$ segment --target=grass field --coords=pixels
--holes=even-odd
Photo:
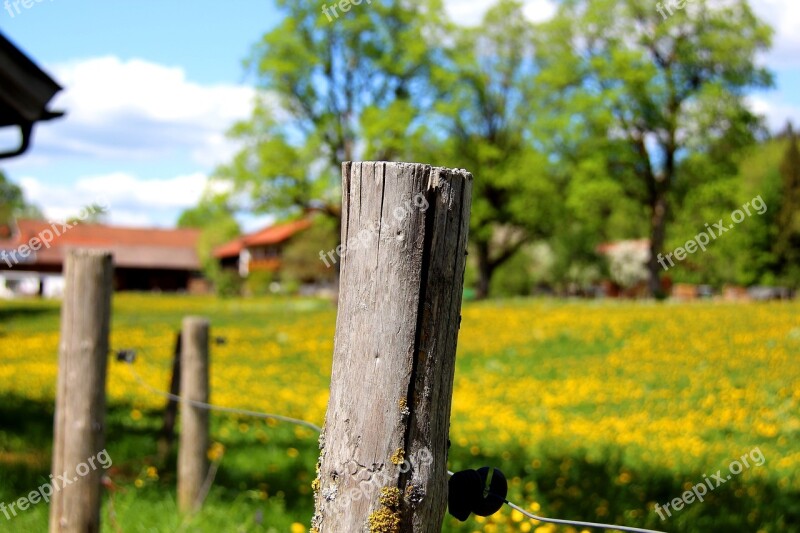
[[[451,432],[450,470],[499,466],[511,480],[510,499],[543,516],[613,522],[668,531],[800,532],[800,304],[614,303],[509,300],[465,304],[460,335]],[[159,464],[155,437],[165,401],[136,380],[128,365],[111,361],[109,369],[108,452],[115,463],[108,473],[115,486],[103,509],[104,532],[232,531],[307,532],[313,507],[312,484],[318,451],[314,431],[289,425],[227,415],[212,416],[214,453],[221,467],[202,514],[182,523],[175,510],[175,456]],[[213,335],[225,336],[227,344],[212,348],[212,403],[283,414],[322,424],[326,407],[335,321],[335,306],[323,301],[303,299],[217,300],[213,298],[118,294],[114,303],[112,347],[137,349],[136,371],[150,386],[163,390],[168,386],[174,335],[184,314],[201,314],[212,318]],[[11,502],[42,484],[49,474],[59,315],[57,302],[0,302],[0,502]],[[762,466],[752,466],[662,522],[652,507],[669,501],[756,448],[764,455]],[[460,523],[447,516],[444,532],[580,531],[534,523],[505,508],[491,518]],[[1,531],[46,531],[47,509],[42,503],[9,521],[0,513]]]

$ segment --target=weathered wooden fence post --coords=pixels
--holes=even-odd
[[[83,533],[100,531],[101,482],[102,468],[88,468],[88,463],[104,450],[105,442],[106,378],[109,353],[109,336],[113,275],[112,257],[110,253],[90,250],[78,250],[70,253],[66,259],[65,270],[65,292],[62,306],[52,466],[53,482],[62,488],[53,491],[50,506],[49,529],[51,533]]]
[[[181,364],[180,370],[181,422],[178,461],[178,501],[180,512],[187,513],[198,511],[200,504],[198,498],[209,468],[207,455],[209,446],[209,414],[207,409],[191,405],[187,400],[208,403],[209,399],[209,320],[198,317],[186,317],[183,322]]]
[[[316,509],[311,528],[321,533],[384,532],[438,532],[441,528],[447,500],[447,455],[450,412],[471,202],[472,176],[468,172],[407,163],[350,162],[343,164],[343,204],[341,264],[340,292],[330,396],[324,432],[320,439],[319,477],[314,482]]]

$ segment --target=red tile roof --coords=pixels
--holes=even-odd
[[[213,254],[215,258],[221,258],[238,257],[240,253],[244,247],[242,239],[238,239],[222,245],[214,249]]]
[[[214,256],[220,259],[225,258],[236,257],[245,248],[274,245],[284,242],[296,234],[309,228],[313,224],[309,218],[271,226],[257,232],[246,235],[217,247],[214,251]]]
[[[99,224],[76,223],[70,228],[57,223],[51,223],[39,220],[21,219],[16,222],[15,234],[10,239],[0,240],[0,250],[16,250],[21,246],[30,243],[31,239],[52,236],[49,247],[43,247],[25,261],[25,265],[62,265],[68,250],[76,248],[100,248],[110,250],[114,257],[115,267],[187,270],[198,271],[201,267],[196,249],[201,230],[193,229],[165,229],[116,227]]]

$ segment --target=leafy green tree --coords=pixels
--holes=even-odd
[[[492,277],[499,268],[514,257],[526,244],[552,235],[559,198],[557,184],[552,180],[547,156],[535,145],[536,133],[529,128],[535,111],[533,92],[534,69],[533,28],[524,15],[521,2],[514,0],[502,0],[488,11],[481,25],[475,28],[448,27],[448,52],[432,72],[434,84],[438,90],[436,105],[428,117],[427,138],[417,151],[423,158],[448,166],[468,168],[474,175],[470,236],[477,267],[477,297],[486,297],[489,293]],[[512,286],[525,287],[527,282],[517,281]]]
[[[177,227],[182,228],[190,228],[201,229],[208,226],[221,224],[223,225],[232,226],[236,223],[233,210],[230,206],[228,198],[221,196],[204,195],[196,206],[184,210],[179,216],[177,223]]]
[[[728,224],[733,211],[741,208],[746,203],[751,203],[751,215],[731,230],[712,240],[705,251],[689,255],[668,272],[675,281],[710,284],[719,287],[728,284],[749,286],[756,284],[774,285],[779,282],[774,251],[779,224],[778,215],[782,202],[780,163],[787,146],[785,137],[765,140],[743,151],[736,157],[733,171],[726,166],[717,164],[706,154],[693,154],[681,163],[681,172],[685,179],[681,186],[676,188],[677,200],[667,245],[669,251],[681,246],[701,232],[707,231],[705,225],[721,220]],[[763,202],[762,213],[752,206],[755,198],[757,207]],[[688,181],[693,187],[684,186]]]
[[[233,210],[227,205],[226,198],[206,195],[197,206],[186,210],[180,215],[177,226],[181,228],[193,228],[201,230],[197,251],[204,274],[214,285],[218,292],[225,295],[233,291],[232,287],[235,283],[234,278],[238,278],[238,272],[234,276],[222,270],[218,261],[213,255],[213,250],[217,247],[236,238],[241,232],[239,225],[234,216]]]
[[[312,226],[293,238],[284,248],[282,258],[282,280],[300,283],[314,281],[333,282],[338,274],[338,261],[335,266],[328,258],[324,263],[320,258],[320,251],[324,254],[336,248],[340,241],[336,222],[327,217],[317,216],[312,219]]]
[[[42,218],[43,216],[39,208],[26,202],[22,189],[8,179],[6,175],[0,170],[0,237],[9,235],[10,227],[15,218]]]
[[[648,265],[650,293],[659,293],[661,268],[657,256],[663,252],[673,194],[685,178],[680,171],[681,158],[693,153],[714,154],[716,162],[734,155],[751,141],[759,123],[744,101],[746,89],[771,85],[771,74],[756,65],[756,56],[770,46],[772,29],[757,19],[745,0],[719,5],[708,0],[696,0],[664,19],[652,5],[635,0],[564,0],[553,20],[543,24],[536,36],[540,88],[556,100],[554,120],[567,131],[584,127],[593,134],[599,126],[604,138],[626,144],[613,175],[622,195],[636,200],[647,212],[651,254]]]
[[[687,255],[683,261],[674,260],[674,267],[665,261],[665,265],[669,268],[669,276],[676,282],[713,285],[718,287],[728,283],[747,285],[754,283],[759,278],[751,262],[752,257],[746,244],[746,233],[752,230],[751,221],[715,238],[711,238],[705,224],[711,225],[722,219],[725,225],[729,224],[731,212],[741,206],[743,194],[740,180],[728,177],[713,181],[701,182],[694,186],[691,192],[673,212],[674,218],[671,228],[670,235],[666,241],[666,248],[671,251],[684,246],[702,232],[708,235],[711,242],[703,249]]]
[[[67,217],[67,223],[77,223],[100,224],[107,222],[110,212],[111,211],[107,207],[97,203],[92,203],[83,207],[78,215]]]
[[[800,150],[798,146],[798,139],[790,124],[786,133],[787,147],[780,167],[781,181],[781,193],[780,206],[777,217],[777,232],[774,249],[777,275],[784,282],[796,288],[800,283]]]
[[[567,107],[580,108],[584,118],[579,124],[564,123],[558,95],[542,93],[536,98],[545,104],[535,118],[535,125],[544,148],[550,155],[553,178],[561,190],[562,200],[556,217],[558,223],[550,240],[552,250],[555,254],[554,283],[562,293],[568,293],[599,281],[610,265],[609,259],[598,252],[599,245],[616,241],[638,239],[648,220],[646,210],[636,198],[641,192],[637,182],[628,170],[631,166],[632,152],[625,142],[607,136],[608,114],[604,109],[593,109],[590,98],[566,103]]]
[[[247,64],[256,74],[260,90],[251,118],[235,125],[229,135],[244,145],[231,163],[218,168],[216,179],[233,185],[234,192],[247,196],[246,207],[251,210],[272,213],[283,219],[298,214],[309,208],[317,208],[338,222],[340,216],[341,162],[358,159],[388,160],[408,156],[407,139],[413,135],[420,108],[429,104],[428,73],[437,49],[429,37],[442,12],[440,0],[413,2],[390,0],[355,6],[330,21],[315,0],[279,0],[278,5],[287,13],[282,22],[256,45]]]

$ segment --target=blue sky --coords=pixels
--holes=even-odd
[[[10,1],[10,14],[0,1],[0,30],[67,89],[55,99],[51,108],[68,110],[67,118],[38,127],[33,149],[24,157],[1,162],[9,177],[24,188],[28,200],[44,208],[46,215],[55,219],[73,215],[84,205],[98,201],[111,205],[111,220],[114,224],[171,226],[184,208],[195,204],[203,192],[209,172],[230,158],[236,149],[223,135],[232,123],[248,116],[254,92],[251,78],[246,75],[242,63],[254,43],[281,20],[272,0],[126,2],[105,0],[35,0],[27,10],[20,1],[18,13]],[[793,0],[755,0],[751,3],[759,15],[777,28],[774,50],[762,60],[777,74],[777,90],[752,95],[752,107],[766,115],[774,128],[791,118],[800,124],[800,4]],[[451,18],[466,25],[476,23],[491,2],[484,0],[450,0],[446,2]],[[533,20],[542,20],[553,14],[553,0],[527,0],[525,13]],[[7,131],[1,131],[0,147],[14,143]],[[252,228],[264,221],[250,218],[245,223]]]
[[[44,0],[29,9],[21,8],[22,13],[12,18],[5,9],[0,13],[0,27],[4,33],[41,62],[52,64],[105,55],[114,55],[124,60],[139,59],[183,68],[191,80],[202,84],[244,81],[241,61],[252,44],[279,22],[279,13],[271,1],[257,0],[237,0],[230,2],[199,0],[184,2],[169,0],[158,2],[67,0]]]
[[[45,208],[46,215],[57,218],[68,216],[83,204],[103,199],[111,205],[111,221],[118,224],[171,226],[182,209],[197,202],[203,190],[207,174],[234,151],[222,135],[235,120],[246,117],[252,98],[251,81],[241,65],[251,46],[281,19],[273,3],[258,0],[166,2],[105,2],[85,0],[45,0],[26,9],[0,10],[0,30],[67,88],[50,107],[68,110],[66,119],[39,127],[31,153],[2,165],[12,179],[23,186],[29,200]]]

